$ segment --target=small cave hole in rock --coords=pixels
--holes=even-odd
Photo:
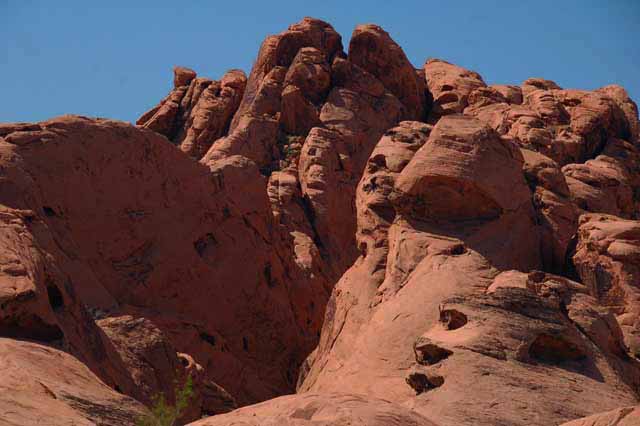
[[[243,350],[247,352],[249,351],[249,348],[248,341],[247,337],[243,337],[242,340]]]
[[[45,216],[49,217],[53,217],[57,216],[57,215],[54,209],[48,206],[43,206],[42,209]]]
[[[180,362],[184,368],[188,367],[189,363],[188,359],[184,358],[185,357],[180,357]]]
[[[575,234],[570,241],[567,247],[564,262],[564,264],[559,272],[559,274],[577,282],[582,283],[582,280],[579,274],[573,259],[577,248],[578,238]]]
[[[208,249],[213,246],[217,245],[217,241],[211,232],[207,234],[200,238],[194,242],[194,247],[196,251],[200,257],[204,257]]]
[[[468,321],[467,316],[463,313],[457,310],[453,309],[445,309],[440,311],[440,321],[447,330],[455,330],[460,328],[466,325]]]
[[[466,250],[463,244],[458,244],[454,246],[453,246],[450,251],[450,254],[455,256],[464,254],[465,252],[466,254]]]
[[[420,394],[426,391],[442,386],[444,383],[444,379],[442,376],[434,374],[418,372],[411,372],[405,379],[406,383],[415,390],[416,394]]]
[[[530,345],[528,351],[530,357],[535,360],[546,363],[560,363],[566,361],[577,361],[586,357],[585,353],[573,343],[568,341],[561,337],[547,334],[540,334]]]
[[[49,302],[54,311],[58,311],[64,307],[64,301],[63,296],[59,289],[55,285],[51,284],[47,286],[47,293]]]
[[[377,167],[387,169],[386,158],[384,155],[379,154],[374,156],[370,159],[370,162],[376,165]]]
[[[372,211],[385,221],[391,223],[395,220],[396,213],[395,209],[391,206],[374,205],[370,207]]]
[[[437,100],[439,104],[444,104],[453,102],[457,102],[459,98],[458,95],[452,92],[447,92],[440,95]]]
[[[438,346],[432,343],[422,342],[418,341],[414,347],[415,356],[418,363],[424,365],[431,365],[436,364],[441,361],[449,357],[453,352],[447,349]]]
[[[199,335],[200,338],[212,346],[215,346],[216,344],[216,340],[215,336],[213,336],[204,332],[200,332]]]
[[[114,390],[119,393],[123,393],[122,392],[121,388],[117,385],[115,385]]]
[[[271,288],[275,287],[276,283],[272,276],[272,267],[270,263],[267,263],[264,268],[263,272],[267,285]]]

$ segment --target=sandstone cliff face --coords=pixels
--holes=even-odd
[[[180,423],[266,401],[196,422],[200,425],[240,424],[467,425],[632,424],[640,390],[640,165],[638,109],[622,88],[612,85],[592,92],[562,89],[552,81],[532,77],[519,86],[487,85],[479,74],[442,60],[430,59],[417,71],[388,33],[376,25],[357,26],[345,53],[340,37],[328,23],[307,18],[263,42],[249,77],[234,69],[217,81],[197,77],[193,70],[176,67],[172,92],[133,125],[70,115],[40,123],[0,124],[0,334],[2,342],[0,387],[19,396],[0,398],[0,417],[12,424],[34,424],[43,412],[52,411],[50,424],[64,424],[65,415],[81,424],[127,424],[161,391],[173,399],[173,382],[192,376],[197,394]],[[75,379],[67,381],[64,368],[27,372],[21,362],[50,363],[62,358]],[[44,391],[49,389],[41,405],[24,403]]]
[[[629,358],[617,318],[593,297],[589,286],[536,270],[540,265],[538,234],[542,231],[536,224],[532,196],[522,171],[523,158],[517,149],[475,118],[456,115],[442,117],[426,137],[427,132],[416,134],[414,129],[426,126],[419,123],[406,123],[388,132],[399,148],[374,153],[369,164],[373,177],[365,173],[358,194],[362,229],[377,229],[367,233],[366,251],[337,284],[328,306],[322,338],[300,390],[320,393],[343,392],[363,394],[405,405],[439,425],[550,424],[635,402],[640,376],[637,361]],[[387,187],[372,194],[372,180],[381,178],[380,169],[403,162],[403,169],[384,174]],[[402,148],[408,143],[421,145],[413,155]],[[378,147],[390,145],[384,137]],[[531,402],[531,392],[536,392],[536,403]]]
[[[273,222],[264,180],[250,161],[232,157],[210,168],[191,160],[159,135],[120,123],[65,116],[22,131],[10,127],[2,141],[3,181],[3,269],[2,330],[9,336],[61,343],[109,384],[146,402],[156,391],[172,387],[172,370],[158,383],[148,383],[138,378],[126,354],[118,349],[135,343],[145,355],[144,343],[117,330],[120,326],[148,336],[149,327],[160,330],[159,341],[167,341],[167,359],[142,356],[153,370],[175,367],[176,351],[189,354],[205,369],[205,377],[228,389],[241,404],[261,400],[293,388],[296,378],[295,366],[313,348],[321,322],[323,304],[329,293],[328,284],[318,279],[303,286],[307,271],[296,263],[287,241]],[[121,325],[107,320],[124,315],[148,319]],[[272,357],[280,358],[281,367],[269,371],[263,364]]]

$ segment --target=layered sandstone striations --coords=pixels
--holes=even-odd
[[[640,140],[637,106],[619,85],[591,91],[564,89],[552,81],[533,77],[519,85],[487,85],[479,74],[437,58],[415,70],[398,44],[378,25],[357,26],[344,53],[340,35],[327,23],[309,17],[264,41],[249,77],[234,69],[217,81],[200,78],[191,69],[176,67],[172,92],[134,125],[67,115],[43,123],[0,124],[0,389],[0,423],[33,424],[47,412],[52,424],[131,424],[159,392],[173,400],[173,384],[191,375],[197,395],[180,421],[204,425],[349,424],[360,425],[631,425],[636,420],[640,386]]]

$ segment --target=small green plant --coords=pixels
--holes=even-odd
[[[191,376],[189,374],[181,388],[176,383],[175,396],[175,406],[168,404],[163,393],[158,395],[153,398],[154,402],[151,408],[151,413],[143,416],[136,420],[136,426],[175,426],[176,422],[184,412],[193,396],[193,382]]]

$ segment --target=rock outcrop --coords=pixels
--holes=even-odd
[[[397,176],[387,173],[383,188],[371,196],[372,177],[365,174],[358,198],[366,202],[359,203],[359,229],[376,229],[366,234],[374,241],[366,241],[366,251],[341,278],[328,305],[322,337],[299,391],[322,393],[343,392],[367,395],[407,406],[438,425],[551,424],[635,402],[640,376],[639,364],[627,355],[622,332],[614,316],[589,294],[588,286],[535,270],[539,266],[537,233],[530,193],[522,171],[523,160],[519,150],[472,117],[452,116],[440,119],[427,138],[423,136],[415,155],[401,149],[386,149],[384,157],[375,150],[369,165],[406,163]],[[408,125],[390,131],[392,137],[411,146],[416,142],[415,132]],[[390,145],[386,137],[379,142],[380,149]],[[529,403],[534,390],[539,403]]]
[[[284,396],[268,402],[240,409],[228,415],[217,416],[191,424],[195,426],[225,426],[231,424],[238,424],[250,426],[310,426],[319,424],[336,425],[371,426],[436,426],[422,416],[403,407],[388,401],[365,397],[361,395],[329,394],[321,394],[307,393],[302,395]]]
[[[617,409],[602,413],[595,414],[586,418],[584,418],[565,423],[560,426],[632,426],[640,423],[640,408],[636,406],[636,407],[631,406]]]
[[[151,370],[174,368],[177,352],[189,354],[204,368],[204,377],[228,390],[239,403],[256,402],[295,387],[296,367],[315,344],[329,287],[322,279],[302,286],[305,276],[272,218],[264,180],[251,162],[231,158],[210,168],[191,160],[156,133],[117,122],[64,117],[24,129],[6,127],[0,146],[4,174],[0,191],[2,207],[2,265],[0,329],[5,336],[33,339],[62,345],[88,365],[104,382],[146,402],[158,389],[170,395],[174,371],[164,371],[163,376],[150,379],[136,360],[143,357]],[[131,326],[151,340],[156,328],[163,336],[147,344],[136,337],[132,347],[125,333]],[[168,352],[164,358],[149,357],[158,343]],[[280,358],[280,367],[271,370],[264,365],[276,362],[272,357]],[[126,315],[134,317],[119,324],[117,318]]]
[[[246,75],[240,70],[231,70],[222,77],[220,81],[216,81],[205,78],[196,78],[196,73],[192,70],[177,66],[174,70],[174,88],[166,98],[161,101],[159,105],[142,115],[137,121],[138,125],[155,131],[165,136],[174,143],[179,146],[181,150],[193,158],[200,159],[207,151],[214,141],[222,136],[227,132],[232,118],[240,103],[246,84]]]
[[[134,125],[69,115],[38,123],[0,124],[0,421],[9,424],[132,424],[161,393],[173,404],[176,384],[192,377],[195,395],[178,423],[200,425],[297,425],[330,424],[442,426],[465,425],[635,425],[640,388],[640,132],[637,107],[622,88],[614,85],[591,91],[564,89],[548,79],[531,78],[518,85],[487,85],[479,74],[437,58],[416,70],[388,32],[373,24],[357,26],[344,53],[340,35],[327,23],[307,17],[284,32],[265,38],[248,78],[239,70],[230,70],[218,81],[202,78],[189,68],[175,67],[172,92]]]
[[[577,245],[572,259],[576,274],[588,288],[591,295],[598,300],[601,305],[607,308],[615,315],[624,333],[625,342],[630,351],[630,355],[640,359],[640,277],[640,221],[625,220],[618,217],[599,214],[588,214],[581,217],[577,238]]]
[[[134,426],[136,419],[145,414],[146,410],[141,403],[112,389],[104,383],[77,359],[67,353],[45,345],[0,337],[0,424],[26,426],[47,424],[52,426],[77,425]]]

